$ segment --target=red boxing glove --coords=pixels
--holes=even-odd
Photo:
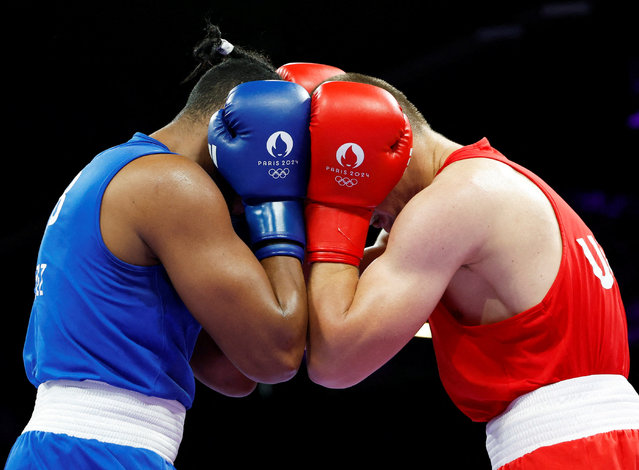
[[[317,86],[324,81],[336,75],[344,74],[344,71],[336,67],[314,63],[297,62],[295,63],[288,63],[278,68],[277,72],[284,80],[296,83],[304,87],[311,96]]]
[[[307,261],[339,262],[359,266],[362,259],[372,213],[375,207],[380,204],[401,178],[409,161],[412,145],[412,131],[408,120],[394,97],[387,91],[373,85],[338,81],[325,83],[319,86],[312,97],[310,130],[311,134],[311,168],[305,213],[307,225]]]

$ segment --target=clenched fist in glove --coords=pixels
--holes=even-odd
[[[310,97],[303,87],[291,82],[275,80],[271,81],[253,81],[240,84],[229,93],[225,106],[211,117],[208,133],[209,150],[216,167],[242,199],[250,235],[251,246],[258,259],[279,255],[294,256],[303,261],[305,250],[304,202],[306,194],[309,172],[309,126]]]
[[[311,141],[311,166],[306,209],[307,239],[307,261],[339,262],[358,266],[362,258],[370,221],[374,208],[379,205],[400,179],[408,163],[412,146],[412,134],[409,122],[395,98],[387,91],[372,85],[349,82],[336,81],[322,84],[315,91],[312,97],[310,129]]]

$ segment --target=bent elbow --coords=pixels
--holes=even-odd
[[[309,379],[314,383],[323,387],[333,389],[345,389],[357,384],[360,380],[350,376],[339,365],[339,361],[322,361],[318,360],[310,354],[307,354],[306,366]]]
[[[277,314],[278,321],[273,328],[264,328],[256,338],[256,341],[249,345],[250,350],[246,351],[243,357],[242,369],[245,374],[257,382],[267,384],[274,384],[288,381],[294,377],[298,372],[302,362],[306,345],[306,318],[300,314],[286,316]]]
[[[237,383],[232,386],[224,388],[215,387],[209,387],[224,395],[233,398],[241,398],[246,397],[253,393],[257,386],[257,383],[253,381],[247,380],[241,383]]]
[[[267,383],[274,384],[279,383],[286,382],[290,380],[295,377],[298,372],[300,367],[301,361],[296,364],[283,364],[279,369],[276,374],[274,374],[270,380],[263,383]]]
[[[248,375],[257,382],[267,384],[275,384],[285,382],[290,380],[298,373],[301,362],[296,363],[287,361],[283,362],[278,361],[276,362],[271,361],[269,364],[262,367],[258,367],[252,373],[248,371]]]
[[[228,394],[226,395],[232,397],[237,398],[241,398],[246,397],[250,395],[254,392],[257,387],[257,383],[254,383],[251,385],[241,389],[237,389],[233,390],[232,394]]]
[[[261,383],[270,384],[274,384],[289,381],[296,375],[300,368],[304,352],[303,346],[298,346],[291,348],[286,348],[278,349],[264,356],[264,360],[255,362],[252,367],[252,371],[248,375],[254,380]]]

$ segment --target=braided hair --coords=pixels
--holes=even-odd
[[[196,120],[209,119],[212,114],[223,106],[231,89],[243,82],[258,80],[276,80],[280,78],[267,56],[257,52],[234,45],[222,38],[220,30],[218,26],[207,23],[205,30],[206,35],[194,48],[193,55],[199,63],[184,82],[190,81],[201,75],[190,94],[182,114],[187,115]]]

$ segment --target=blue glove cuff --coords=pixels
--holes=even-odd
[[[262,259],[271,256],[285,255],[294,256],[303,261],[306,241],[303,204],[301,200],[285,200],[245,204],[245,216],[249,228],[251,245],[258,259]]]
[[[277,256],[290,256],[298,259],[303,262],[305,254],[305,249],[303,246],[288,242],[275,242],[264,245],[254,250],[255,256],[260,260],[268,257]]]

